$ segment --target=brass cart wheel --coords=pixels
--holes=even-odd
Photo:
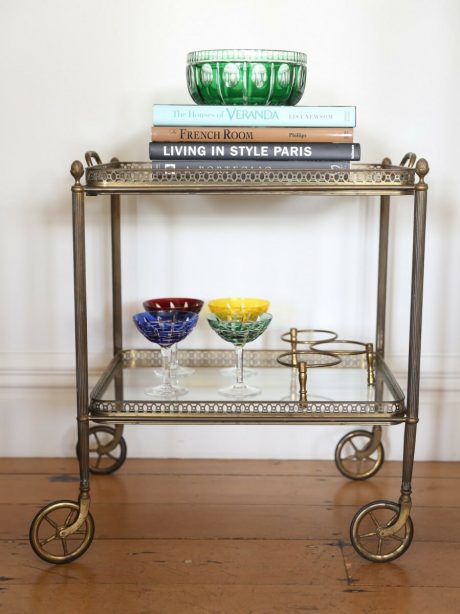
[[[31,524],[29,535],[29,541],[34,551],[40,558],[49,563],[60,564],[68,563],[78,558],[85,553],[93,540],[95,527],[93,517],[89,512],[82,526],[74,533],[64,538],[59,536],[59,532],[69,526],[77,519],[79,512],[79,504],[72,501],[58,501],[45,507],[37,513]]]
[[[125,440],[122,436],[119,442],[112,450],[110,445],[115,437],[115,430],[113,427],[102,425],[89,428],[89,469],[91,473],[98,474],[109,474],[114,472],[120,468],[126,460],[127,452],[127,445]],[[76,445],[77,458],[79,457],[78,444]]]
[[[351,522],[350,531],[351,542],[356,551],[367,560],[374,562],[386,562],[394,560],[403,554],[410,546],[414,532],[412,520],[409,516],[407,521],[394,535],[382,536],[378,533],[381,529],[389,527],[398,517],[400,509],[399,504],[389,501],[382,500],[373,502],[360,509]]]
[[[376,448],[371,454],[366,454],[366,449],[372,441],[373,434],[365,430],[356,430],[347,434],[338,442],[335,452],[335,463],[338,469],[345,477],[355,480],[364,480],[376,474],[384,462],[384,448],[380,442]]]

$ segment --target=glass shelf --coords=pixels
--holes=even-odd
[[[94,422],[131,423],[151,422],[176,423],[326,423],[397,424],[405,421],[404,395],[385,362],[376,356],[375,385],[368,385],[366,356],[343,356],[341,364],[334,367],[308,369],[307,390],[307,403],[300,403],[297,370],[281,366],[275,361],[283,350],[245,350],[245,366],[255,370],[250,383],[262,389],[260,394],[246,401],[234,400],[220,396],[217,390],[231,380],[221,373],[221,368],[234,366],[234,350],[179,350],[179,361],[181,365],[193,367],[196,372],[182,381],[190,392],[176,400],[155,400],[146,394],[145,389],[161,380],[154,372],[154,368],[160,366],[160,353],[156,350],[124,350],[115,357],[103,374],[91,394],[90,417]]]

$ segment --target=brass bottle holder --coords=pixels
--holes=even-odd
[[[307,345],[309,350],[313,343],[320,342],[327,342],[334,341],[339,335],[333,331],[321,329],[304,329],[290,328],[289,331],[280,336],[281,340],[291,344],[291,351],[293,354],[293,360],[294,364],[291,366],[297,366],[297,358],[295,354],[297,351],[297,344]],[[306,338],[299,338],[299,333],[306,336]],[[317,335],[322,335],[319,339],[314,337]]]
[[[372,343],[365,343],[352,340],[337,339],[338,335],[333,331],[322,329],[298,329],[294,327],[281,336],[281,340],[291,344],[291,351],[282,354],[276,359],[279,364],[293,368],[297,368],[300,387],[300,403],[307,403],[307,368],[334,366],[341,362],[341,356],[353,356],[365,354],[367,363],[367,380],[369,385],[375,385],[375,355]],[[327,358],[319,362],[313,359],[319,355]],[[309,349],[299,350],[297,345],[306,345]],[[336,344],[344,347],[337,350]],[[327,345],[331,345],[335,348],[330,350]],[[314,337],[318,335],[323,335],[320,339]],[[298,338],[301,333],[303,338]]]
[[[316,368],[336,366],[341,363],[341,357],[329,352],[315,351],[310,349],[308,350],[298,350],[283,353],[277,357],[277,362],[282,365],[292,368],[297,368],[300,388],[300,395],[299,402],[301,406],[307,404],[307,368]]]

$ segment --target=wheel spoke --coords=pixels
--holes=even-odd
[[[397,518],[399,514],[396,512],[384,526],[386,528],[390,527],[394,522]]]
[[[43,540],[39,540],[40,545],[43,546],[49,543],[57,538],[57,534],[55,534]]]
[[[58,528],[58,524],[52,520],[49,516],[45,516],[44,518],[53,528],[57,530]]]
[[[109,452],[105,454],[107,455],[105,456],[109,457],[116,462],[118,461],[118,458],[114,455],[111,453]]]
[[[97,450],[100,446],[101,448],[101,442],[99,438],[99,436],[96,431],[92,433],[97,442]]]
[[[400,543],[402,543],[404,542],[404,538],[396,534],[392,534],[387,536],[388,539],[392,539]]]
[[[350,439],[349,442],[352,446],[356,452],[356,453],[359,452],[359,448],[355,445],[352,439]]]
[[[70,511],[64,523],[64,527],[68,527],[71,523],[72,525],[71,519],[73,515],[73,511],[75,510],[70,510]]]
[[[98,455],[95,465],[96,468],[99,468],[102,458],[102,456],[100,455]]]
[[[63,549],[64,555],[67,555],[68,553],[68,551],[66,539],[62,538],[61,540]]]
[[[376,527],[376,528],[380,528],[380,525],[375,516],[373,512],[374,511],[370,511],[369,514],[373,522]]]
[[[383,540],[383,539],[379,537],[378,541],[377,554],[377,555],[381,555],[382,554]]]
[[[359,538],[363,538],[376,536],[377,534],[377,532],[375,531],[372,532],[364,533],[363,534],[359,534]]]

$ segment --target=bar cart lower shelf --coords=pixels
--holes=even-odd
[[[424,250],[428,164],[422,158],[416,163],[415,154],[407,154],[399,166],[392,166],[387,158],[382,165],[358,165],[351,172],[338,171],[263,173],[245,171],[219,174],[191,171],[170,173],[154,171],[146,163],[120,163],[115,159],[104,165],[95,152],[87,152],[86,186],[79,183],[85,169],[80,162],[74,162],[71,171],[76,183],[72,186],[77,380],[78,455],[80,470],[80,493],[78,501],[56,501],[42,508],[32,520],[29,537],[32,548],[39,557],[50,563],[68,563],[78,558],[89,548],[94,536],[94,521],[90,512],[89,473],[109,474],[117,470],[126,459],[127,447],[123,435],[124,424],[340,424],[354,427],[336,444],[335,464],[342,475],[353,480],[364,480],[376,474],[385,459],[381,440],[382,426],[405,424],[401,494],[398,501],[375,501],[363,506],[351,520],[350,539],[356,551],[367,560],[378,562],[393,561],[409,548],[413,535],[413,524],[411,518],[411,484],[418,412]],[[336,353],[341,359],[327,368],[311,368],[327,364],[309,364],[304,352],[295,345],[298,336],[291,331],[291,363],[281,359],[284,350],[245,350],[245,366],[255,369],[253,380],[262,392],[250,401],[219,397],[217,389],[225,383],[221,368],[233,366],[234,353],[230,350],[180,350],[180,363],[195,370],[187,380],[188,395],[174,400],[158,400],[148,396],[144,390],[152,383],[154,370],[161,362],[159,350],[123,349],[121,304],[120,195],[125,194],[253,193],[266,190],[281,193],[344,195],[375,195],[380,197],[379,253],[376,344],[362,344],[364,351]],[[86,306],[85,222],[84,217],[85,195],[94,196],[109,193],[111,203],[113,318],[114,357],[89,396]],[[386,288],[390,201],[393,195],[414,195],[413,250],[407,399],[384,359]]]

